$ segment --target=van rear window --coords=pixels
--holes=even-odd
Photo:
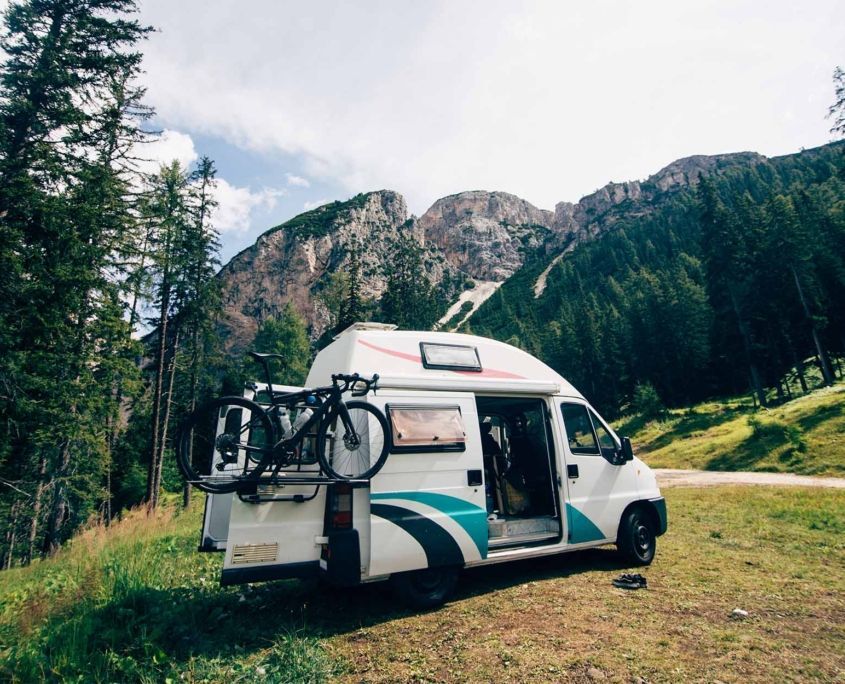
[[[440,406],[396,405],[387,405],[392,430],[393,452],[408,451],[420,452],[425,451],[465,451],[466,432],[459,406]]]

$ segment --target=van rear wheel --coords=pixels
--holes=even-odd
[[[650,515],[641,508],[635,508],[627,513],[623,518],[619,531],[617,541],[617,547],[622,556],[633,565],[644,566],[651,564],[656,551],[656,537],[654,521]]]
[[[391,576],[391,583],[394,594],[405,604],[412,608],[421,609],[433,608],[442,605],[452,592],[456,586],[459,574],[459,567],[440,567],[395,574]]]

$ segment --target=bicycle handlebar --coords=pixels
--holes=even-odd
[[[371,389],[376,390],[379,377],[379,374],[374,374],[371,379],[362,378],[358,373],[353,374],[334,374],[331,376],[333,384],[343,383],[340,388],[343,393],[351,389],[353,396],[365,396]],[[364,383],[364,389],[355,389],[357,385]]]

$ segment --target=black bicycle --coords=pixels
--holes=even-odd
[[[225,396],[210,401],[189,415],[180,428],[177,438],[176,452],[179,469],[189,483],[206,492],[217,493],[233,492],[247,484],[271,484],[279,481],[281,469],[296,466],[297,470],[315,461],[313,452],[307,445],[315,443],[316,459],[322,471],[330,478],[342,480],[369,479],[379,471],[386,460],[390,446],[389,427],[384,414],[371,404],[361,401],[343,401],[343,394],[349,391],[354,396],[363,396],[377,388],[378,374],[367,380],[357,375],[333,374],[331,386],[280,394],[274,392],[268,360],[280,355],[249,352],[264,368],[267,386],[266,392],[257,393],[258,401],[236,396]]]

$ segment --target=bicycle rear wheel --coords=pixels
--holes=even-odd
[[[368,479],[377,473],[382,467],[388,455],[390,446],[389,429],[386,418],[380,410],[365,402],[351,401],[345,404],[350,420],[348,431],[337,408],[333,408],[319,427],[317,438],[317,456],[321,467],[326,474],[337,479]]]
[[[229,396],[212,400],[190,414],[181,426],[177,438],[176,449],[177,463],[182,474],[191,485],[210,493],[234,492],[246,477],[257,477],[266,466],[255,465],[256,461],[260,462],[275,442],[275,433],[271,421],[260,405],[242,397]]]

